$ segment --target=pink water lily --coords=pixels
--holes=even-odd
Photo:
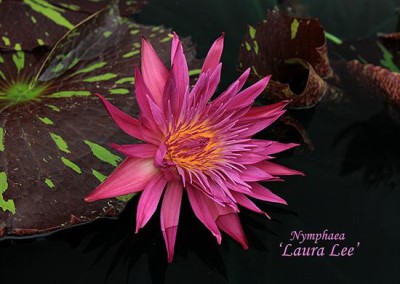
[[[111,145],[127,157],[106,180],[84,199],[88,202],[133,193],[142,192],[138,203],[136,221],[136,232],[146,224],[155,212],[161,199],[161,228],[166,245],[169,263],[173,259],[175,243],[183,193],[186,192],[195,216],[208,228],[220,244],[222,238],[220,230],[225,232],[247,249],[248,244],[238,216],[239,205],[258,213],[268,215],[255,205],[250,198],[277,203],[287,203],[258,182],[263,181],[277,181],[282,176],[302,173],[271,162],[272,155],[295,146],[297,144],[285,144],[273,141],[253,139],[251,137],[271,124],[283,114],[287,101],[265,106],[251,107],[256,97],[265,89],[270,77],[266,77],[248,88],[241,90],[249,74],[248,69],[215,100],[209,102],[215,91],[220,80],[221,68],[220,58],[223,50],[223,35],[216,40],[209,51],[196,84],[190,89],[188,67],[179,38],[175,33],[172,42],[171,58],[172,66],[168,71],[149,42],[143,37],[141,51],[141,73],[136,67],[135,76],[136,100],[140,108],[140,115],[137,120],[116,108],[103,97],[98,95],[110,115],[119,127],[128,134],[144,142],[140,144],[122,145]]]

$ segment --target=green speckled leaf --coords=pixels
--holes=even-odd
[[[137,25],[119,17],[116,9],[112,8],[96,15],[71,30],[55,47],[51,52],[41,49],[0,52],[0,232],[0,236],[35,234],[60,228],[106,216],[116,216],[125,206],[126,198],[111,199],[89,204],[82,199],[106,177],[122,159],[108,145],[111,141],[118,143],[132,143],[132,139],[117,129],[93,93],[101,93],[126,112],[136,114],[137,108],[134,99],[133,65],[139,64],[140,36],[144,35],[150,40],[163,60],[167,63],[170,57],[170,31],[163,28]],[[188,47],[189,41],[184,39],[189,65],[198,68],[198,61],[194,59],[194,48]]]
[[[324,30],[318,20],[292,17],[282,14],[275,10],[268,14],[267,19],[255,27],[250,26],[241,46],[238,67],[242,71],[250,67],[252,72],[251,78],[255,80],[272,73],[272,79],[266,91],[266,96],[274,101],[286,99],[292,99],[291,108],[305,108],[314,106],[329,90],[329,86],[325,81],[330,80],[335,81],[335,75],[329,64]]]
[[[113,1],[109,0],[100,0],[96,1],[90,0],[73,0],[69,1],[47,0],[8,0],[4,1],[0,1],[0,48],[7,49],[16,49],[19,47],[25,50],[32,49],[38,46],[48,46],[52,47],[65,33],[90,15],[105,8]],[[144,3],[144,0],[121,0],[119,5],[122,15],[130,15],[138,11]]]

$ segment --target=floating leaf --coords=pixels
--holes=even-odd
[[[83,13],[91,14],[96,12],[104,8],[108,5],[114,1],[112,0],[69,0],[65,3],[67,1],[59,0],[51,0],[52,4],[59,7],[63,8],[67,10],[75,11]],[[120,14],[123,16],[128,16],[133,14],[139,12],[140,8],[145,4],[146,0],[119,0],[119,6]]]
[[[148,37],[164,61],[169,61],[171,35],[169,30],[159,27],[141,26],[119,17],[117,9],[111,8],[93,16],[66,34],[50,53],[43,49],[10,51],[0,52],[0,235],[23,235],[49,231],[106,216],[116,216],[125,207],[125,201],[114,199],[87,204],[82,199],[105,178],[122,159],[105,144],[112,140],[119,143],[127,142],[128,137],[115,129],[115,126],[92,93],[101,93],[126,112],[135,113],[137,110],[133,95],[133,65],[139,64],[140,34]],[[189,65],[194,66],[194,48],[186,47],[189,52],[187,56]],[[186,39],[185,46],[190,43]],[[134,106],[131,110],[128,106]]]
[[[351,61],[352,60],[357,60],[365,64],[371,64],[387,68],[388,69],[393,72],[400,72],[400,33],[392,33],[390,34],[378,34],[378,36],[373,38],[344,41],[342,45],[332,45],[331,49],[335,59]]]
[[[386,106],[377,112],[375,110],[370,117],[366,120],[355,122],[344,129],[336,139],[334,143],[338,146],[347,145],[342,166],[341,174],[346,175],[350,175],[359,172],[363,173],[363,180],[368,186],[375,187],[381,184],[393,189],[398,189],[399,185],[400,163],[399,165],[400,151],[399,145],[400,141],[398,134],[400,129],[399,111]],[[379,101],[368,99],[374,102],[376,106],[380,107]]]
[[[85,0],[60,1],[54,0],[24,0],[20,1],[14,0],[7,0],[5,1],[0,1],[0,48],[9,49],[32,49],[36,47],[45,45],[52,46],[68,31],[74,28],[74,26],[92,14],[105,8],[113,1],[107,0],[99,0],[95,1]],[[144,0],[122,0],[119,5],[123,15],[130,15],[138,11],[140,7],[144,4]]]
[[[351,77],[357,81],[361,85],[365,88],[369,90],[373,91],[378,94],[385,96],[389,101],[398,107],[400,107],[400,73],[396,73],[382,67],[369,64],[363,64],[356,60],[354,60],[347,63],[347,69]]]
[[[325,81],[330,80],[336,80],[336,76],[330,66],[327,54],[326,39],[324,31],[318,20],[286,16],[274,10],[269,12],[266,20],[254,27],[250,26],[241,46],[239,62],[239,69],[243,70],[250,67],[252,71],[253,79],[272,74],[272,81],[266,91],[266,96],[273,100],[292,99],[290,106],[294,108],[304,108],[311,107],[318,103],[329,90],[329,86]]]

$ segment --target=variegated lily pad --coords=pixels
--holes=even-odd
[[[163,60],[169,61],[171,33],[163,28],[138,25],[118,16],[118,9],[112,8],[96,14],[67,33],[51,52],[41,49],[0,52],[0,236],[34,234],[93,220],[100,217],[117,215],[124,207],[127,198],[107,200],[90,204],[84,203],[83,198],[107,176],[122,159],[106,145],[110,141],[124,143],[130,138],[116,130],[114,125],[93,93],[101,93],[123,110],[135,114],[136,107],[127,110],[128,106],[135,106],[133,92],[133,65],[139,64],[140,36],[144,34],[152,43]],[[187,47],[189,43],[186,39],[185,43],[190,65],[194,62],[194,48]]]
[[[291,108],[308,108],[316,105],[329,90],[328,80],[335,80],[336,76],[330,66],[327,54],[326,40],[324,30],[318,20],[293,17],[282,14],[277,9],[268,13],[267,19],[255,27],[249,26],[248,31],[241,45],[239,63],[239,69],[242,71],[251,66],[253,79],[256,80],[272,73],[272,80],[266,90],[266,96],[273,100],[292,99]]]
[[[74,0],[70,1],[48,0],[4,0],[0,2],[0,48],[7,49],[31,49],[35,47],[45,45],[52,46],[68,31],[73,29],[75,25],[94,13],[103,9],[113,1],[109,0]],[[142,0],[121,0],[119,5],[122,15],[130,15],[138,11],[145,2]]]

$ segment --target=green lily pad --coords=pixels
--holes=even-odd
[[[138,110],[134,101],[134,92],[133,65],[139,64],[140,38],[142,34],[147,37],[165,62],[169,62],[171,39],[170,31],[160,27],[138,25],[118,16],[118,9],[114,7],[96,14],[68,32],[58,44],[49,52],[44,49],[9,51],[0,52],[0,236],[14,235],[12,236],[31,235],[54,230],[108,216],[117,216],[123,209],[128,198],[112,199],[89,204],[83,202],[83,197],[93,190],[119,163],[123,159],[108,146],[108,142],[126,143],[132,139],[117,130],[93,93],[99,93],[105,96],[125,112],[135,114]],[[194,58],[194,49],[188,40],[184,40],[189,65],[193,66],[199,63]]]

